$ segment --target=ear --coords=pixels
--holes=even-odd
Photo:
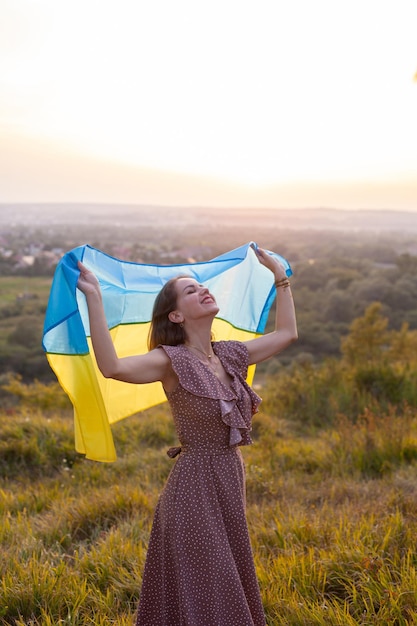
[[[183,322],[184,321],[184,317],[183,316],[179,311],[175,310],[176,311],[172,311],[168,314],[168,318],[172,323],[176,323],[178,324]]]

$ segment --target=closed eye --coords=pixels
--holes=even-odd
[[[202,289],[203,287],[204,286],[200,284],[196,285],[192,284],[186,286],[183,291],[186,294],[190,294],[195,293],[198,289]]]

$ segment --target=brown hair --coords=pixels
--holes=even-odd
[[[169,280],[162,288],[155,300],[153,308],[151,325],[148,338],[148,347],[150,351],[160,345],[176,345],[183,344],[186,338],[184,328],[177,323],[172,322],[167,315],[176,309],[177,299],[176,282],[181,278],[191,278],[187,275],[179,275]]]

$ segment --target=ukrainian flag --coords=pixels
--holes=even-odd
[[[57,266],[51,288],[44,326],[43,345],[48,360],[60,383],[74,405],[75,435],[76,450],[97,461],[114,461],[116,456],[110,424],[166,400],[161,383],[135,385],[103,377],[97,367],[91,343],[86,298],[76,287],[79,274],[77,263],[80,259],[97,277],[100,283],[108,326],[117,352],[120,357],[147,352],[147,341],[154,300],[165,282],[179,274],[187,274],[208,287],[215,297],[220,310],[213,324],[214,340],[247,340],[263,333],[270,308],[275,297],[274,280],[272,273],[260,264],[255,253],[256,244],[249,243],[206,262],[168,266],[131,263],[114,258],[88,245],[78,247],[65,254]],[[289,277],[292,272],[288,262],[278,255],[271,253],[282,262]],[[249,382],[253,379],[254,370],[252,366],[249,376]]]

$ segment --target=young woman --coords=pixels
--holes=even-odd
[[[273,272],[277,291],[275,331],[246,342],[229,341],[213,342],[211,332],[212,322],[219,310],[214,297],[206,288],[191,277],[181,276],[167,281],[155,301],[149,343],[149,353],[118,359],[107,327],[98,280],[81,262],[78,287],[86,296],[89,314],[91,337],[98,366],[104,376],[136,384],[161,381],[171,408],[181,447],[170,451],[171,456],[178,456],[157,505],[147,554],[136,624],[140,626],[265,626],[265,621],[246,523],[244,468],[239,446],[250,444],[251,420],[261,400],[246,383],[247,367],[279,353],[297,338],[295,313],[289,281],[279,261],[258,247],[258,261]]]

